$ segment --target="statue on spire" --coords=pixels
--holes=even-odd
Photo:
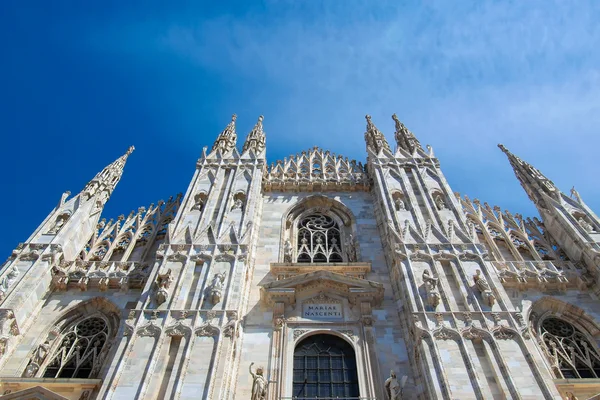
[[[367,144],[367,148],[372,150],[378,154],[384,148],[391,152],[390,146],[384,136],[373,123],[370,115],[366,115],[367,126],[365,134],[365,139]]]
[[[395,113],[392,116],[392,118],[395,122],[395,138],[398,146],[412,154],[418,149],[423,150],[421,144],[412,132],[400,121]]]
[[[226,153],[231,151],[236,146],[237,136],[235,126],[235,122],[237,118],[237,114],[233,114],[230,122],[218,137],[213,146],[211,151],[219,150],[222,153]]]
[[[248,135],[244,144],[242,154],[251,149],[257,154],[258,154],[264,151],[266,146],[266,137],[263,128],[262,122],[264,118],[261,114],[258,119],[257,123],[252,130]]]

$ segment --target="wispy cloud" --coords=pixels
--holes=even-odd
[[[490,187],[496,179],[507,184],[511,172],[494,145],[502,140],[564,187],[574,183],[591,196],[600,195],[600,190],[588,184],[599,172],[592,161],[598,141],[594,136],[600,124],[600,57],[595,49],[600,40],[600,3],[541,1],[533,2],[426,2],[409,6],[398,6],[396,2],[342,2],[268,3],[266,12],[251,12],[243,17],[226,15],[192,24],[171,26],[163,38],[168,47],[204,67],[250,81],[257,88],[254,100],[273,112],[267,119],[271,132],[285,131],[285,138],[269,138],[278,147],[292,137],[302,138],[298,143],[314,142],[362,159],[362,116],[369,111],[379,126],[391,134],[391,113],[396,111],[423,140],[434,145],[450,176],[454,170],[462,170],[467,156],[474,160],[470,176],[462,175],[452,183],[466,191],[475,183],[480,194],[501,196],[492,200],[523,206],[524,196],[518,198],[519,205],[501,191],[476,183],[485,178]]]

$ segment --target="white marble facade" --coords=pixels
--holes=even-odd
[[[566,196],[537,170],[501,146],[522,185],[543,219],[529,219],[453,193],[435,156],[396,117],[395,152],[367,115],[365,164],[316,148],[268,165],[262,116],[238,152],[235,115],[209,151],[204,148],[187,192],[108,221],[101,216],[133,148],[99,173],[78,195],[64,194],[53,211],[26,242],[19,244],[5,263],[0,274],[0,393],[7,399],[240,399],[257,400],[331,398],[350,399],[586,399],[600,393],[600,308],[597,279],[600,262],[600,221],[574,189]]]

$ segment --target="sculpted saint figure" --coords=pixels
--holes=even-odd
[[[293,251],[292,245],[289,239],[286,239],[284,246],[284,262],[292,262],[292,249]]]
[[[476,273],[473,277],[475,283],[477,287],[481,292],[488,291],[490,290],[490,286],[486,279],[481,275],[481,270],[477,269]]]
[[[401,387],[399,382],[393,369],[390,373],[390,377],[385,381],[385,387],[388,398],[388,400],[401,400]]]
[[[267,400],[267,388],[268,384],[263,374],[263,368],[258,366],[255,373],[252,372],[252,366],[255,364],[252,362],[249,367],[249,371],[253,379],[252,391],[252,395],[251,400]]]

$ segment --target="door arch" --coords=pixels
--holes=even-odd
[[[357,399],[360,397],[356,357],[354,350],[350,343],[337,336],[326,334],[315,334],[304,339],[295,346],[293,366],[293,398],[299,400],[310,400],[320,398]]]

